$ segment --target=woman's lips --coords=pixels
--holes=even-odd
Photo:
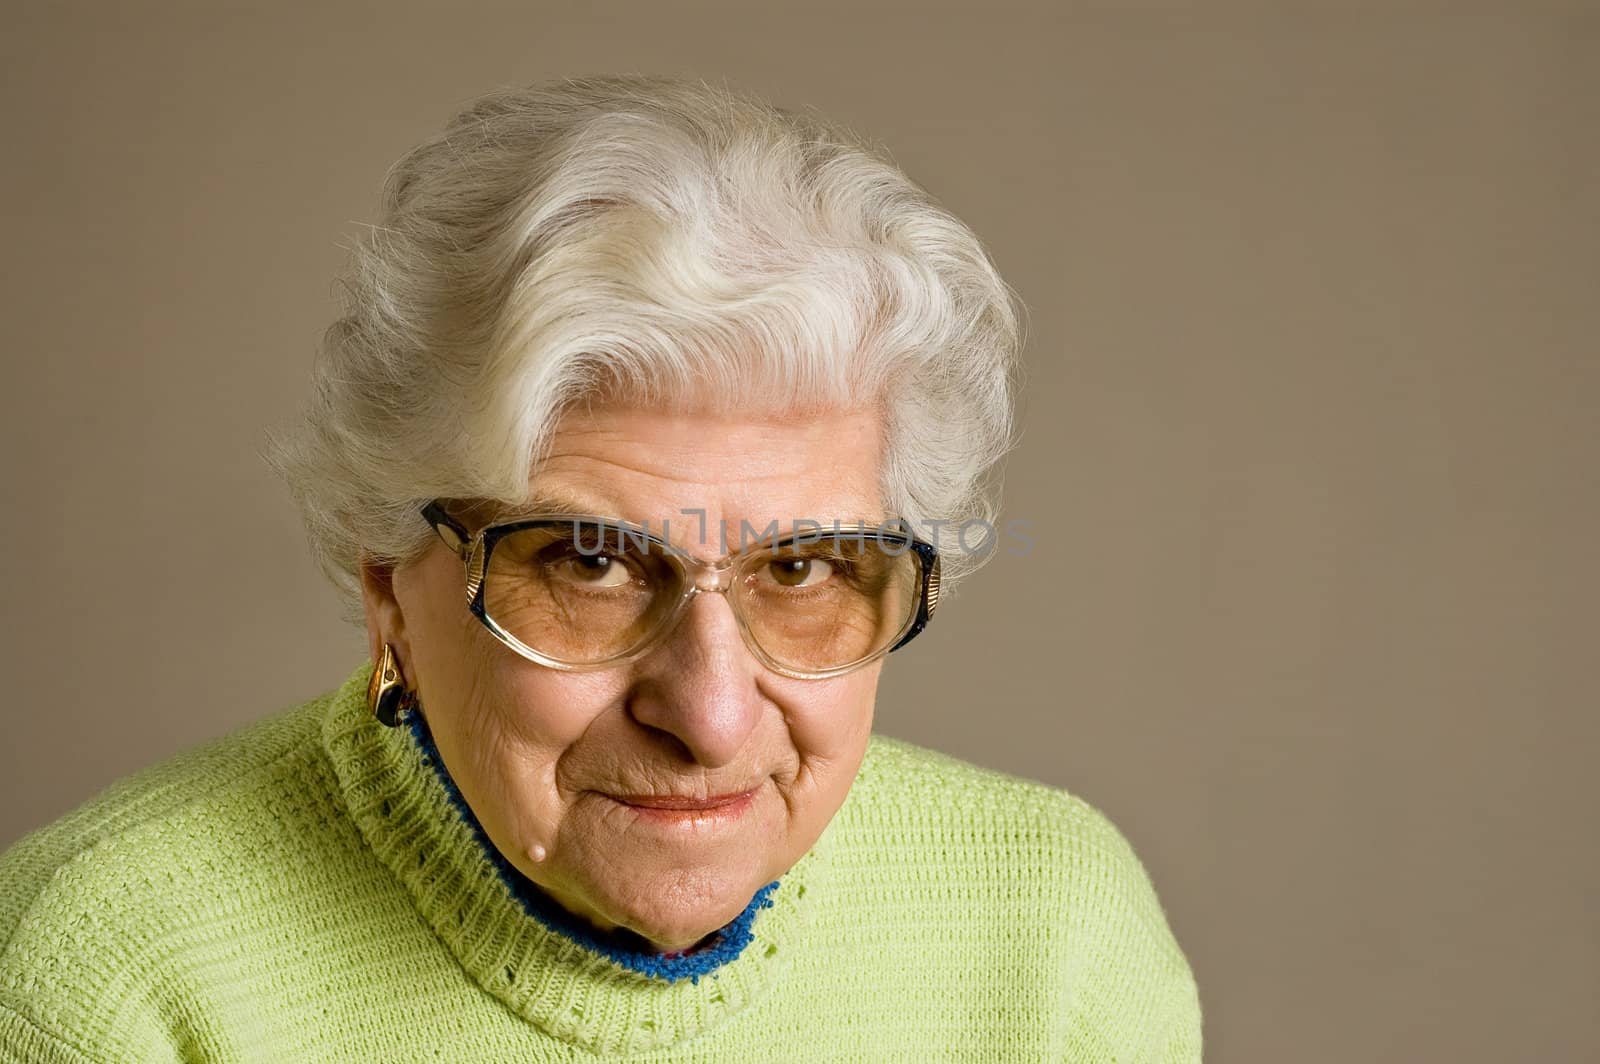
[[[742,815],[753,803],[758,787],[743,792],[702,798],[674,795],[612,795],[613,800],[630,807],[646,817],[665,822],[679,822],[734,819]]]

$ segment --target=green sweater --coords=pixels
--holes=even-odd
[[[366,666],[336,692],[125,780],[66,818],[18,842],[0,860],[0,1061],[635,1061],[639,1062],[970,1061],[1194,1062],[1200,1059],[1200,1012],[1194,981],[1141,864],[1117,829],[1092,807],[1064,792],[876,735],[846,802],[815,847],[725,934],[722,955],[683,958],[661,967],[554,927],[486,846],[419,728],[383,728],[365,713]]]

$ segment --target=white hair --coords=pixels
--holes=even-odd
[[[947,585],[981,560],[952,546],[960,522],[995,519],[991,471],[1011,443],[1012,374],[1020,342],[1020,306],[972,232],[902,173],[886,154],[832,124],[721,86],[657,77],[605,76],[497,92],[470,103],[440,134],[407,153],[388,174],[380,218],[354,246],[343,315],[327,330],[304,419],[273,439],[269,458],[290,484],[322,567],[358,609],[361,560],[398,564],[419,554],[433,534],[417,511],[435,497],[521,502],[557,420],[569,405],[599,399],[691,403],[723,412],[790,413],[878,406],[884,421],[883,504],[919,531],[932,519],[954,522],[941,536]]]

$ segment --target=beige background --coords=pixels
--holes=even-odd
[[[1144,858],[1200,981],[1210,1061],[1588,1061],[1600,1055],[1600,864],[1595,850],[1597,717],[1597,208],[1600,17],[1575,5],[1169,8],[1147,3],[960,9],[908,4],[674,6],[639,0],[596,12],[549,0],[540,4],[11,4],[4,20],[4,446],[6,509],[2,845],[67,810],[119,775],[334,685],[363,653],[309,562],[290,503],[257,458],[264,430],[299,403],[348,235],[371,215],[385,167],[468,97],[502,84],[600,71],[694,72],[816,107],[885,140],[904,166],[981,232],[1032,311],[1023,445],[1008,471],[1006,516],[1031,522],[1045,550],[994,562],[887,671],[879,728],[1076,791],[1112,815]]]

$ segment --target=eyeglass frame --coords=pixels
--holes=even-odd
[[[747,650],[767,669],[794,679],[826,679],[850,673],[904,646],[925,629],[938,605],[941,584],[940,559],[937,547],[908,533],[891,533],[900,544],[918,555],[921,583],[917,610],[903,633],[886,646],[854,662],[824,670],[799,670],[780,664],[760,646],[736,598],[730,594],[734,582],[725,578],[741,559],[758,550],[777,550],[818,533],[797,531],[760,541],[711,561],[699,559],[631,523],[615,518],[573,513],[532,514],[487,524],[472,534],[445,509],[445,500],[433,499],[419,511],[447,547],[463,562],[469,611],[501,643],[528,660],[559,671],[585,672],[620,666],[640,658],[658,646],[678,627],[694,596],[704,593],[721,593],[729,604]],[[489,562],[496,543],[512,534],[532,528],[587,522],[659,548],[683,580],[684,588],[654,631],[622,654],[593,663],[565,663],[529,647],[487,614],[485,595]],[[885,528],[864,523],[828,529],[831,533],[863,535],[870,530],[882,544]],[[714,582],[706,587],[699,578],[710,573]]]

